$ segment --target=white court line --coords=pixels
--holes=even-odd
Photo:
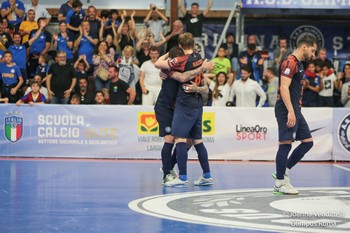
[[[336,165],[332,165],[336,167],[350,172],[350,168],[344,167],[345,166]]]

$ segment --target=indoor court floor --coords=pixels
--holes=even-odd
[[[198,232],[202,233],[255,232],[350,232],[350,163],[304,162],[297,165],[290,175],[294,185],[299,188],[301,194],[294,196],[273,195],[272,190],[274,183],[271,175],[275,169],[274,162],[241,162],[211,161],[211,170],[215,182],[213,186],[199,187],[193,185],[193,181],[201,175],[201,170],[197,161],[190,161],[188,165],[189,188],[162,187],[159,160],[46,159],[16,158],[0,158],[0,233],[113,233],[153,233],[168,232],[175,233]]]

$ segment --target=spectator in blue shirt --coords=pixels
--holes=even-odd
[[[59,23],[61,21],[65,21],[66,19],[66,17],[68,13],[72,8],[72,5],[74,0],[70,0],[66,2],[67,3],[62,4],[59,10],[58,19]]]
[[[82,4],[80,0],[75,0],[72,5],[72,9],[67,13],[66,19],[67,27],[74,37],[74,41],[79,35],[80,29],[81,24],[83,21],[85,17],[85,13],[82,9],[83,4]]]
[[[0,96],[8,98],[10,103],[16,103],[18,100],[20,95],[19,92],[20,88],[23,83],[23,79],[21,74],[20,69],[12,60],[12,53],[9,51],[5,51],[4,54],[4,63],[0,63],[0,70],[2,85],[1,91],[2,95]]]
[[[28,66],[28,78],[30,79],[34,78],[34,76],[38,66],[38,60],[40,55],[43,54],[48,53],[49,49],[51,45],[52,36],[50,32],[47,31],[44,27],[39,35],[39,36],[33,43],[30,47],[29,51]],[[38,23],[39,27],[43,27],[39,25],[41,25],[45,24],[46,27],[46,18],[39,18]],[[29,40],[34,37],[34,36],[39,29],[36,29],[31,31],[29,36]]]
[[[22,21],[23,14],[25,10],[24,4],[21,1],[17,0],[7,0],[9,1],[4,1],[1,6],[1,17],[3,18],[7,18],[9,22],[9,24],[13,26],[17,32]]]

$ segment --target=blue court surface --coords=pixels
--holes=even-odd
[[[292,171],[291,176],[294,186],[301,190],[298,196],[280,196],[272,194],[274,182],[271,176],[275,169],[274,162],[211,162],[211,168],[215,183],[210,187],[195,187],[192,182],[200,176],[201,170],[197,161],[189,162],[188,169],[190,185],[188,188],[166,188],[161,185],[160,160],[101,160],[61,159],[38,159],[0,158],[0,233],[54,233],[58,232],[77,233],[95,232],[99,233],[120,232],[124,233],[141,232],[153,233],[164,232],[178,233],[193,232],[209,233],[244,232],[350,232],[350,163],[299,163]]]

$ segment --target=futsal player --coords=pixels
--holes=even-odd
[[[171,127],[172,123],[177,93],[181,82],[186,82],[194,78],[205,70],[209,70],[213,68],[215,62],[207,62],[205,61],[202,66],[196,69],[182,73],[177,72],[175,67],[173,71],[167,70],[161,70],[168,78],[163,79],[162,87],[155,105],[155,112],[156,118],[159,124],[159,136],[164,138],[164,144],[161,152],[163,176],[163,184],[170,181],[174,180],[176,176],[172,170],[176,162],[176,152],[172,156],[172,152],[175,140],[174,136],[171,135],[172,129]],[[166,54],[159,58],[158,63],[164,62],[168,65],[168,58],[177,58],[182,61],[177,64],[183,64],[186,60],[185,55],[183,51],[180,47],[174,47]],[[179,66],[181,71],[184,68],[184,67]]]
[[[304,156],[313,146],[313,140],[308,125],[301,112],[304,69],[302,62],[312,60],[315,55],[315,52],[317,48],[317,42],[315,38],[309,35],[307,35],[298,40],[297,49],[291,54],[280,64],[279,71],[279,92],[275,108],[275,115],[278,123],[279,143],[279,148],[276,157],[276,172],[272,176],[276,179],[273,193],[295,195],[299,194],[299,191],[292,186],[289,177],[289,172]],[[292,147],[292,141],[301,141],[298,147],[294,149],[289,158],[288,155]]]
[[[213,179],[211,176],[207,151],[202,140],[202,124],[203,102],[201,94],[208,93],[208,88],[203,78],[199,74],[193,81],[189,81],[182,85],[178,90],[172,126],[172,135],[175,136],[176,150],[176,155],[180,176],[171,181],[165,182],[164,186],[188,186],[187,173],[187,161],[188,157],[187,148],[187,138],[192,139],[195,148],[197,152],[199,161],[203,171],[203,175],[198,180],[193,183],[196,185],[213,185]],[[179,36],[179,45],[184,51],[186,55],[186,63],[183,63],[181,59],[175,58],[168,62],[170,68],[182,66],[184,64],[184,71],[192,70],[201,66],[203,62],[202,58],[199,53],[193,51],[194,45],[194,40],[192,34],[188,33],[184,33]]]

